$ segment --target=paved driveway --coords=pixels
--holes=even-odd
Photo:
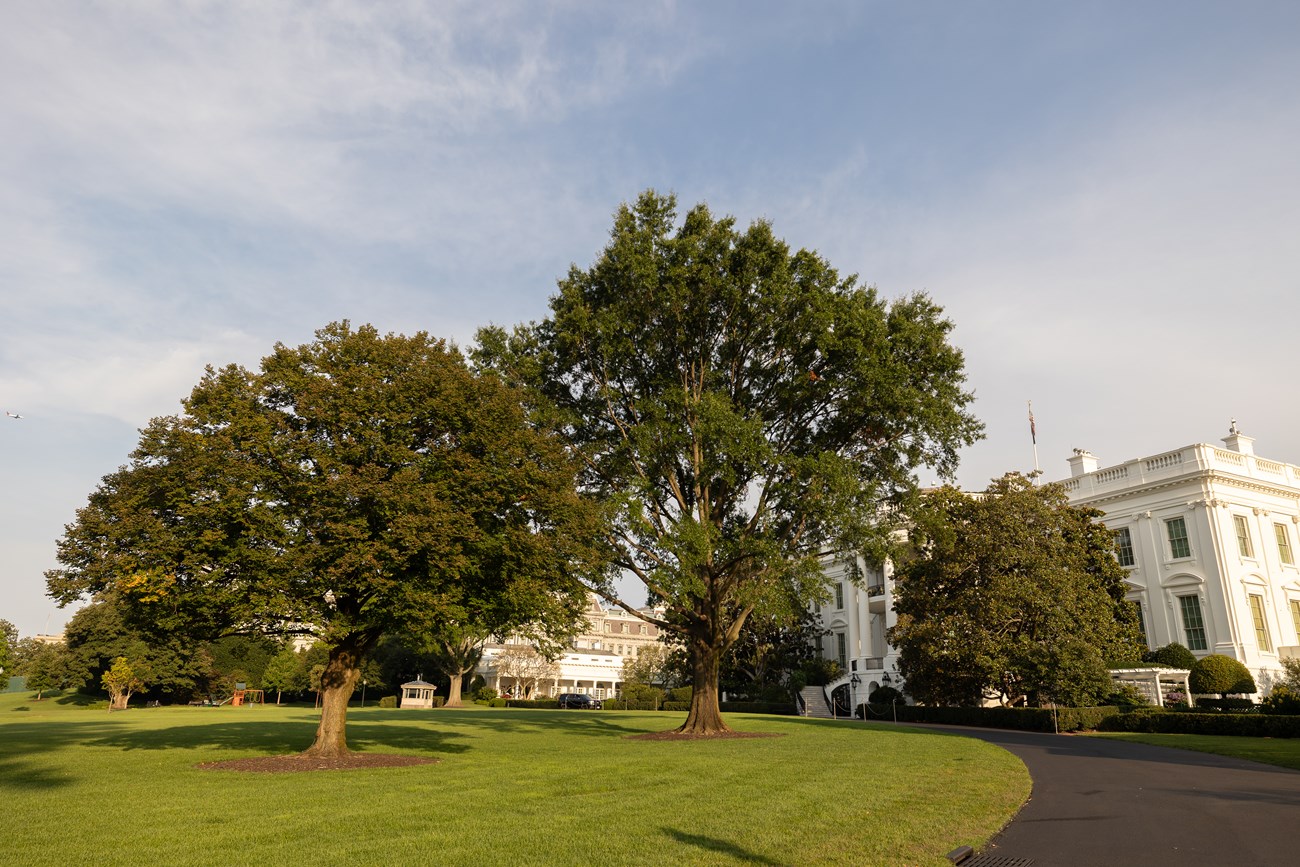
[[[1263,764],[1200,753],[1090,737],[933,726],[925,726],[986,740],[1007,749],[1025,762],[1033,781],[1031,799],[1007,828],[973,861],[988,864],[1032,863],[1036,867],[1106,867],[1128,865],[1192,867],[1198,865],[1285,867],[1300,864],[1300,772]]]

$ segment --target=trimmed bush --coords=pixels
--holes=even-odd
[[[1260,707],[1262,713],[1274,715],[1300,715],[1300,693],[1283,685],[1274,687],[1270,695],[1262,700]]]
[[[621,691],[619,698],[624,701],[637,705],[648,704],[650,709],[656,709],[664,699],[663,691],[653,686],[640,683],[626,683]]]
[[[1178,669],[1190,669],[1194,667],[1198,660],[1189,649],[1180,643],[1174,642],[1149,652],[1143,657],[1144,661],[1163,665]]]
[[[506,699],[506,707],[540,709],[556,709],[559,707],[558,700],[553,698],[546,699]]]
[[[888,704],[905,701],[905,699],[901,691],[891,686],[881,686],[873,690],[868,697],[868,702],[872,704]]]
[[[898,722],[919,722],[978,727],[1001,728],[1030,731],[1053,732],[1053,710],[1037,708],[934,707],[911,705],[872,704],[868,706],[868,719],[892,719],[896,710]],[[1056,729],[1063,732],[1097,729],[1105,718],[1118,713],[1117,707],[1092,707],[1088,708],[1058,708],[1056,712]]]
[[[651,711],[661,709],[659,702],[652,700],[647,700],[641,701],[621,699],[607,699],[602,702],[602,708],[612,710],[647,710]]]
[[[1223,655],[1213,654],[1198,661],[1191,669],[1189,684],[1192,693],[1227,695],[1256,693],[1257,689],[1249,670],[1239,661]]]
[[[750,701],[720,702],[720,710],[724,712],[753,713],[780,715],[796,715],[797,711],[794,702],[791,700],[783,702],[756,702]],[[688,702],[685,709],[689,709]]]
[[[684,702],[688,704],[691,702],[693,694],[693,686],[676,687],[668,691],[667,700],[674,702]]]
[[[394,709],[398,707],[398,701],[397,696],[385,696],[380,698],[379,703],[379,707],[382,709]]]
[[[683,712],[688,712],[690,709],[690,702],[674,701],[665,701],[662,706],[662,709],[666,711]]]
[[[1223,698],[1219,699],[1199,698],[1196,701],[1196,709],[1200,709],[1223,712],[1249,713],[1255,712],[1259,709],[1252,700],[1240,698]]]
[[[1207,713],[1189,713],[1177,712],[1155,713],[1137,712],[1110,716],[1103,720],[1098,730],[1118,732],[1162,733],[1287,738],[1300,737],[1300,716],[1289,716],[1265,714]]]
[[[496,689],[487,686],[483,686],[476,689],[472,694],[472,698],[478,702],[488,702],[498,697],[498,693]]]

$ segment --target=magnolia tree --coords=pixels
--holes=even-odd
[[[889,537],[888,517],[914,493],[919,466],[947,476],[955,467],[958,449],[977,438],[981,426],[967,411],[962,354],[947,341],[951,325],[923,294],[888,301],[808,250],[793,251],[762,221],[742,230],[697,205],[678,224],[675,199],[649,192],[617,212],[608,245],[589,269],[572,268],[551,300],[549,318],[511,331],[491,327],[480,332],[477,361],[531,390],[536,409],[552,421],[582,463],[582,493],[607,511],[603,535],[617,569],[640,580],[664,616],[647,613],[619,596],[610,582],[592,588],[632,614],[675,634],[690,654],[694,691],[683,735],[711,735],[728,731],[718,711],[719,662],[755,612],[792,619],[825,591],[821,557],[827,549],[882,555]]]
[[[559,630],[575,628],[585,599],[578,578],[602,567],[589,541],[598,537],[593,508],[574,492],[575,458],[526,414],[522,394],[491,374],[474,374],[454,347],[425,334],[384,336],[368,325],[354,330],[345,322],[327,326],[312,343],[294,348],[279,344],[256,371],[236,366],[208,370],[176,416],[155,419],[143,432],[130,464],[105,478],[58,544],[61,568],[46,575],[50,594],[65,604],[95,593],[116,592],[131,619],[154,632],[212,636],[233,632],[315,637],[329,650],[320,678],[322,715],[309,755],[331,757],[346,753],[346,709],[366,653],[388,632],[433,633],[440,623],[472,621],[498,631],[522,623],[542,623]]]

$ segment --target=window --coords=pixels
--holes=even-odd
[[[1191,556],[1191,551],[1184,519],[1180,517],[1166,521],[1166,527],[1170,548],[1171,559],[1187,558]]]
[[[1240,556],[1244,558],[1254,558],[1253,546],[1251,540],[1246,516],[1234,515],[1233,518],[1239,552]]]
[[[838,662],[842,669],[847,667],[847,650],[846,633],[836,633],[837,653]]]
[[[1280,560],[1284,564],[1295,565],[1295,561],[1289,538],[1289,533],[1285,524],[1279,523],[1275,523],[1274,525]]]
[[[640,626],[640,634],[644,635],[647,634],[647,626],[643,624],[643,625]]]
[[[1250,609],[1255,631],[1258,649],[1263,652],[1270,652],[1272,648],[1264,613],[1263,596],[1251,594],[1249,598]]]
[[[1294,625],[1297,633],[1297,639],[1300,640],[1300,600],[1291,599],[1290,602],[1290,607]]]
[[[1147,641],[1147,633],[1141,602],[1133,599],[1132,603],[1134,607],[1138,622],[1138,625],[1144,641]]]
[[[1187,647],[1194,651],[1199,650],[1204,651],[1208,648],[1199,597],[1194,595],[1178,597],[1182,616]]]
[[[842,582],[836,584],[835,593],[835,601],[836,609],[839,610],[844,608],[844,586]]]
[[[610,632],[611,630],[611,625],[607,620],[604,624],[604,631],[606,632]]]
[[[1116,555],[1120,566],[1130,567],[1135,565],[1135,561],[1130,528],[1119,528],[1114,534],[1116,549]]]

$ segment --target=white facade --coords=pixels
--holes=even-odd
[[[869,566],[859,557],[858,568],[866,579],[860,582],[853,581],[852,568],[829,556],[823,568],[831,590],[831,599],[819,608],[820,622],[829,633],[822,638],[821,654],[824,658],[838,661],[845,675],[826,687],[827,697],[834,693],[840,696],[845,707],[853,708],[866,701],[873,691],[880,686],[902,687],[897,665],[897,651],[887,643],[887,630],[896,624],[893,599],[894,586],[892,564]]]
[[[1213,653],[1236,658],[1250,669],[1263,694],[1280,666],[1280,658],[1300,652],[1300,467],[1255,456],[1252,439],[1241,434],[1234,424],[1222,447],[1201,443],[1102,469],[1090,453],[1078,449],[1070,461],[1072,476],[1062,482],[1073,505],[1094,507],[1104,513],[1103,523],[1116,534],[1121,564],[1128,568],[1128,598],[1139,605],[1146,641],[1151,648],[1177,641],[1200,657]]]
[[[586,608],[587,628],[572,641],[567,653],[557,661],[557,668],[553,676],[537,686],[538,697],[570,693],[589,694],[597,698],[613,697],[621,688],[624,659],[638,655],[643,647],[661,643],[660,628],[621,610],[604,608],[599,596],[591,594]],[[530,644],[527,639],[519,636],[509,636],[504,643],[489,643],[475,672],[502,694],[511,693],[523,698],[522,692],[528,685],[498,671],[497,659],[506,647]],[[647,612],[655,615],[663,612]]]

